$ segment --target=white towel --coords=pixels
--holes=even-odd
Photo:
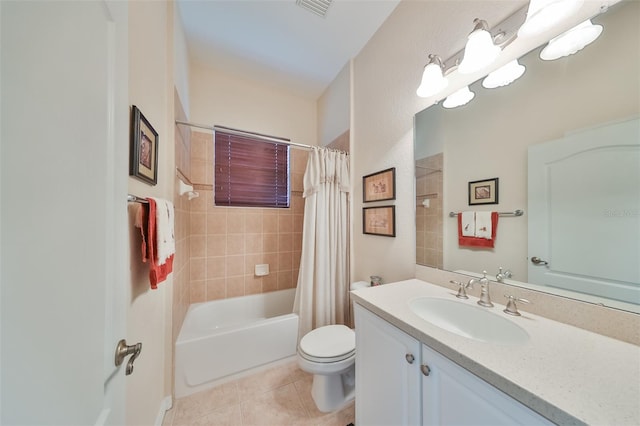
[[[157,265],[163,265],[169,257],[175,253],[174,211],[174,205],[170,201],[158,198],[153,198],[156,202],[156,224],[157,246]]]
[[[484,212],[476,212],[475,217],[475,237],[482,238],[490,240],[492,239],[492,225],[491,216],[492,212],[482,211]]]
[[[471,211],[466,211],[461,213],[461,218],[462,236],[473,237],[475,236],[476,223],[475,225],[475,212]]]

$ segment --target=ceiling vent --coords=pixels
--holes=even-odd
[[[327,11],[331,4],[333,0],[296,0],[296,4],[305,9],[319,16],[324,17],[326,16]]]

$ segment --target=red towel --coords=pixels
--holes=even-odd
[[[491,239],[463,236],[462,233],[462,214],[458,212],[458,237],[459,245],[462,246],[478,247],[493,248],[496,235],[498,220],[498,212],[492,212],[491,214],[492,232]]]
[[[142,245],[141,249],[142,253],[142,261],[146,263],[148,259],[150,266],[149,276],[151,289],[157,289],[157,284],[165,280],[172,270],[174,255],[172,254],[163,265],[157,265],[157,248],[156,225],[156,205],[155,200],[148,198],[148,204],[141,204],[141,210],[142,218],[141,223]]]

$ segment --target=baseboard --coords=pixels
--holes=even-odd
[[[157,426],[162,426],[162,425],[166,412],[172,408],[172,397],[170,396],[166,396],[161,402],[159,409],[154,425]]]

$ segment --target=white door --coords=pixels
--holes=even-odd
[[[114,353],[117,341],[124,336],[126,249],[126,189],[128,132],[127,77],[127,3],[92,1],[0,1],[1,35],[1,229],[1,399],[0,424],[124,424],[124,369],[114,367]]]
[[[528,234],[529,282],[640,304],[640,188],[640,120],[634,119],[568,135],[562,139],[531,146],[528,153],[529,211]]]

